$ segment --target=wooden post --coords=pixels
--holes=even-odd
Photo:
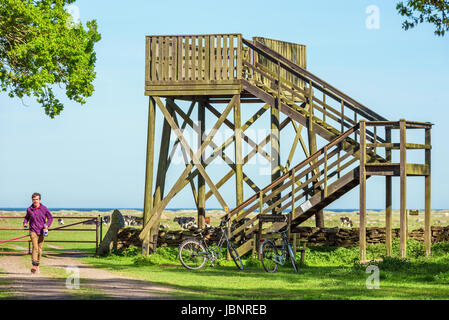
[[[293,244],[292,247],[294,255],[296,258],[297,246],[297,233],[293,233],[293,241],[292,239]]]
[[[275,105],[271,106],[271,134],[270,138],[271,152],[270,156],[271,158],[271,182],[272,182],[281,176],[280,163],[280,116],[279,112],[280,104],[280,96],[275,100]],[[273,197],[272,202],[277,202],[280,198],[280,194]],[[272,213],[276,215],[276,208],[273,208]]]
[[[236,189],[236,206],[240,205],[244,201],[243,188],[243,167],[242,144],[242,138],[241,115],[241,97],[239,94],[234,107],[234,134],[235,142],[234,140],[235,152],[235,167]]]
[[[198,220],[198,229],[204,229],[205,225],[205,180],[201,173],[198,177]],[[199,124],[198,139],[198,149],[202,144],[205,131],[205,106],[204,101],[199,101],[198,106],[198,120]],[[204,167],[204,153],[201,153],[199,158],[202,166]]]
[[[360,165],[359,169],[360,193],[360,229],[359,233],[360,253],[360,260],[365,262],[366,258],[366,173],[365,169],[366,157],[366,124],[365,120],[360,120]]]
[[[149,99],[148,128],[147,139],[146,172],[145,185],[144,203],[143,218],[143,222],[144,226],[149,222],[150,218],[150,212],[153,207],[153,196],[152,192],[153,178],[154,147],[155,125],[155,101],[152,96]],[[142,243],[142,255],[149,255],[150,245],[150,233],[149,231]]]
[[[312,84],[310,81],[309,85],[308,96],[307,98],[308,102],[307,102],[309,110],[308,119],[308,133],[309,153],[310,155],[314,154],[317,150],[316,134],[313,128],[313,118],[314,114],[313,99],[313,91]],[[322,209],[315,214],[315,221],[316,227],[324,228],[324,215]],[[313,182],[312,185],[313,190],[315,190],[315,186],[316,182]],[[312,174],[319,172],[316,170],[314,170]],[[317,161],[313,161],[312,164],[316,162]]]
[[[386,215],[386,256],[391,257],[392,255],[392,176],[386,176],[386,203],[385,201],[386,209],[385,213]],[[391,128],[385,127],[386,139],[385,137],[386,143],[391,143]],[[386,161],[390,163],[392,159],[391,156],[391,148],[386,148]]]
[[[262,238],[261,239],[262,235],[262,227],[263,223],[261,219],[258,219],[258,229],[257,238],[257,242],[260,243]],[[258,252],[258,259],[261,259],[261,253],[259,249]]]
[[[156,181],[155,190],[153,200],[153,207],[157,205],[162,199],[164,195],[164,191],[165,185],[166,175],[168,168],[168,160],[170,140],[171,128],[168,122],[164,118],[161,140]],[[150,231],[149,237],[151,241],[149,246],[150,251],[155,251],[157,246],[159,227],[160,223],[156,223]],[[170,113],[173,113],[173,109],[168,106]]]
[[[425,151],[425,163],[429,168],[429,174],[425,178],[425,224],[424,239],[426,251],[426,257],[430,257],[431,253],[431,148],[430,150],[431,140],[431,129],[426,127],[425,132],[425,142],[426,146],[430,146]]]
[[[296,211],[295,205],[296,197],[295,199],[296,187],[296,183],[295,178],[296,172],[294,168],[292,170],[292,174],[291,178],[292,182],[292,192],[291,190],[292,195],[291,212],[292,216],[291,219],[294,219],[295,215],[295,209]]]
[[[256,232],[253,236],[253,247],[252,256],[253,258],[257,258],[258,254],[257,256],[258,247],[257,234]]]
[[[400,122],[400,253],[401,259],[406,259],[407,253],[407,227],[406,222],[407,217],[406,200],[406,163],[406,123],[405,119],[401,119]]]

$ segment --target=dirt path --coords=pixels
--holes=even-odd
[[[144,281],[130,278],[103,270],[90,267],[74,257],[60,256],[50,256],[42,258],[41,265],[50,267],[58,272],[51,273],[42,271],[38,274],[31,274],[29,256],[6,256],[0,258],[0,278],[5,279],[7,283],[0,283],[0,291],[9,291],[16,299],[51,299],[56,300],[97,298],[104,299],[172,299],[169,293],[175,291],[171,288],[163,287]],[[76,283],[72,277],[79,273],[79,289],[76,288]]]

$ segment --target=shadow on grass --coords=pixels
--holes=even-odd
[[[364,268],[356,267],[321,266],[302,266],[297,274],[289,267],[281,267],[277,273],[272,274],[266,273],[263,269],[254,267],[247,268],[243,271],[239,271],[233,266],[222,266],[208,267],[195,271],[187,270],[179,265],[172,264],[161,266],[137,266],[131,262],[112,266],[110,260],[88,261],[94,267],[117,271],[126,271],[153,283],[164,286],[168,285],[179,291],[175,296],[182,299],[308,299],[443,299],[447,299],[449,292],[448,288],[433,281],[434,275],[449,270],[449,266],[443,263],[431,262],[422,263],[412,272],[406,268],[392,269],[390,265],[383,269],[381,263],[379,267],[381,271],[380,279],[381,289],[377,290],[369,290],[366,286],[366,280],[369,275]]]

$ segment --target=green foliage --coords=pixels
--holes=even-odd
[[[437,36],[444,36],[447,31],[449,31],[449,1],[445,0],[409,0],[405,4],[402,1],[397,4],[396,8],[399,14],[407,18],[403,23],[402,28],[406,30],[413,28],[420,23],[427,22],[435,25],[436,29],[434,32]]]
[[[440,273],[434,276],[433,279],[436,283],[443,284],[449,284],[449,272],[440,272]]]
[[[138,266],[153,265],[176,264],[180,264],[178,257],[178,252],[176,248],[162,247],[156,248],[156,252],[148,256],[138,255],[133,259],[133,263]]]
[[[257,258],[256,258],[251,255],[246,259],[242,259],[242,263],[243,262],[245,267],[252,268],[263,268],[261,261]]]
[[[94,70],[96,59],[93,45],[102,38],[97,30],[96,20],[88,21],[85,28],[82,24],[74,24],[69,13],[65,10],[65,6],[76,0],[0,0],[0,86],[1,90],[8,93],[10,97],[36,97],[37,102],[41,104],[47,115],[53,118],[63,110],[63,105],[55,95],[53,90],[55,86],[63,87],[68,98],[81,104],[86,103],[85,99],[93,94],[94,88],[92,83],[96,75]]]
[[[358,247],[353,247],[347,248],[337,247],[317,246],[315,247],[309,247],[306,249],[305,256],[306,257],[305,261],[306,265],[313,265],[317,266],[324,265],[340,266],[347,265],[351,265],[359,258],[359,254]]]
[[[141,250],[140,248],[133,246],[128,247],[130,248],[122,249],[113,249],[111,252],[112,255],[123,256],[128,257],[137,256],[139,253],[140,255]]]
[[[373,265],[377,265],[381,271],[405,271],[410,270],[415,266],[409,261],[411,260],[402,259],[395,257],[385,257],[379,262],[374,262],[370,263]]]

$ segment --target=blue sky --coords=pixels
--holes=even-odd
[[[75,3],[78,7],[82,23],[92,19],[97,19],[102,39],[97,46],[97,76],[94,94],[83,107],[64,98],[65,105],[64,113],[56,119],[49,119],[38,104],[31,99],[11,99],[5,94],[0,95],[0,207],[24,207],[30,204],[30,195],[37,190],[43,194],[43,203],[50,207],[76,207],[141,208],[143,204],[148,98],[144,96],[144,53],[145,35],[171,34],[240,33],[245,37],[262,36],[307,45],[307,66],[310,71],[390,120],[405,119],[435,123],[432,133],[432,208],[449,208],[446,187],[449,170],[446,164],[449,152],[445,119],[448,115],[447,88],[449,81],[449,35],[444,38],[434,36],[432,25],[421,25],[410,31],[401,30],[402,18],[396,13],[394,1],[286,1],[278,0],[274,6],[272,1],[130,1],[80,0]],[[409,178],[407,190],[409,208],[422,208],[424,204],[423,178]],[[372,178],[368,184],[368,208],[384,208],[383,178]],[[358,188],[332,204],[331,208],[358,208]],[[369,15],[365,11],[370,4],[379,7],[379,29],[367,29],[365,22]],[[190,190],[186,188],[174,200],[170,207],[194,207]],[[399,207],[399,187],[395,180],[393,199],[395,208]],[[169,172],[168,179],[172,183],[183,166],[178,166]],[[235,202],[232,188],[223,189],[231,205]],[[219,207],[213,198],[207,204],[208,208]],[[157,133],[159,138],[161,120],[158,121]]]

